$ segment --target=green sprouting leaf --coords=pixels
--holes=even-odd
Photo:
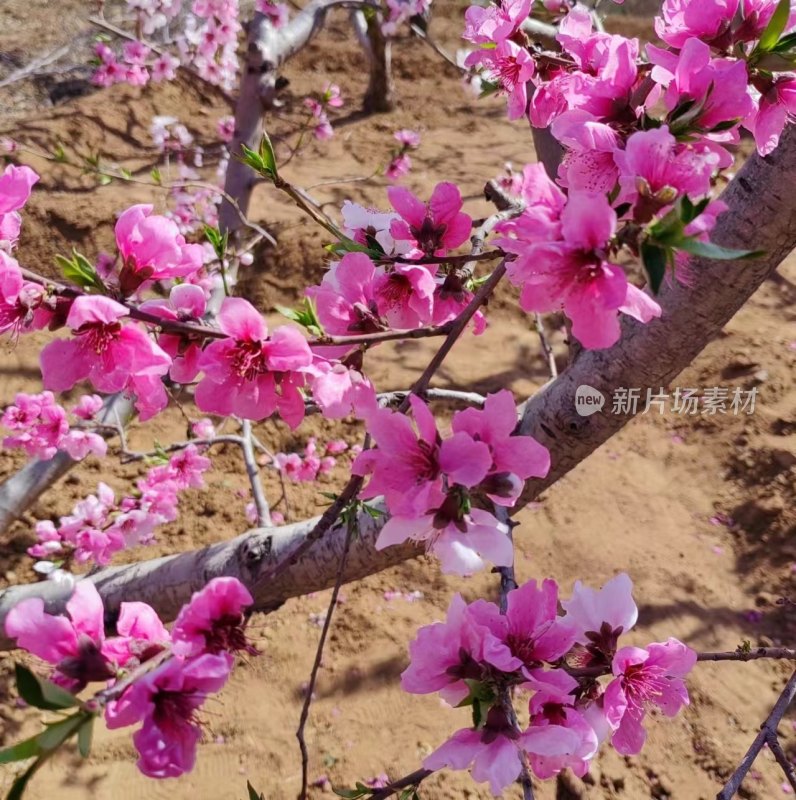
[[[249,800],[265,800],[264,794],[257,792],[248,780],[247,782],[247,787]]]
[[[225,258],[228,245],[228,232],[221,233],[219,229],[209,225],[205,225],[203,230],[206,238],[213,248],[217,258],[221,261]]]
[[[6,764],[31,758],[40,755],[41,749],[36,736],[30,738],[0,750],[0,764]]]
[[[76,706],[78,702],[77,698],[62,688],[48,681],[41,679],[21,664],[15,664],[15,672],[17,689],[21,698],[30,705],[43,710],[59,710]]]
[[[301,307],[297,309],[293,309],[283,306],[275,306],[276,310],[288,319],[297,323],[303,327],[311,334],[317,336],[322,335],[322,326],[317,317],[315,306],[309,298],[306,297]]]
[[[299,312],[291,308],[279,305],[275,305],[274,307],[277,312],[288,319],[295,322],[299,322],[301,316]]]
[[[684,224],[688,224],[698,217],[707,207],[711,198],[704,198],[695,204],[690,199],[686,194],[681,199],[681,218]]]
[[[480,86],[480,92],[477,99],[483,99],[496,93],[500,90],[501,86],[499,83],[486,80],[482,78]]]
[[[642,261],[648,280],[651,289],[654,294],[657,294],[665,276],[668,258],[667,251],[663,248],[645,241],[641,246],[641,255]]]
[[[151,170],[150,175],[153,181],[156,185],[160,185],[162,182],[162,175],[159,169],[156,167]]]
[[[83,288],[90,288],[100,290],[104,290],[104,284],[97,273],[95,268],[88,260],[85,256],[73,249],[71,259],[58,255],[55,256],[55,260],[65,278],[72,283]]]
[[[241,144],[242,157],[241,160],[253,168],[256,172],[273,180],[277,179],[277,172],[275,155],[272,144],[268,135],[264,132],[258,151],[253,150],[244,144]]]
[[[53,151],[53,157],[55,161],[59,163],[63,163],[67,161],[66,152],[63,145],[59,142],[55,147]]]
[[[100,186],[104,186],[108,185],[112,182],[112,178],[109,174],[101,173],[97,176],[97,180]]]
[[[90,716],[84,721],[78,730],[78,750],[83,758],[88,758],[91,750],[93,735],[94,717]]]
[[[749,258],[758,258],[765,254],[763,251],[746,250],[740,250],[728,248],[710,242],[706,242],[693,238],[685,238],[677,245],[678,249],[684,250],[690,254],[714,260],[735,260]]]
[[[274,178],[277,174],[276,159],[272,143],[267,133],[263,131],[263,136],[260,143],[259,154],[265,167],[266,172]]]
[[[123,168],[120,168],[120,173],[123,178],[123,179],[128,180],[132,179],[132,173],[129,169],[125,168],[121,167]]]
[[[769,22],[761,35],[757,46],[755,52],[762,53],[766,53],[774,49],[786,27],[790,13],[790,0],[780,0]]]

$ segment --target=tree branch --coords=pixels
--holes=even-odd
[[[731,800],[737,793],[745,777],[759,753],[765,745],[777,740],[777,727],[788,708],[796,696],[796,672],[794,672],[777,701],[771,713],[761,727],[760,731],[742,760],[740,764],[724,787],[717,795],[717,800]],[[793,773],[793,768],[788,763],[789,769],[783,766],[787,777],[791,780]]]
[[[713,262],[705,259],[692,259],[693,285],[667,287],[659,298],[664,310],[663,318],[644,325],[625,319],[622,338],[612,349],[582,352],[562,374],[518,409],[522,417],[519,433],[535,436],[551,449],[552,467],[545,479],[529,480],[515,510],[519,510],[596,450],[632,418],[632,414],[611,414],[609,408],[585,418],[576,413],[575,389],[586,383],[609,396],[618,387],[659,388],[684,369],[783,260],[796,243],[796,193],[789,190],[796,182],[796,126],[787,126],[778,149],[764,159],[753,154],[722,196],[729,209],[719,219],[713,239],[729,247],[758,247],[766,251],[765,257],[752,261]],[[256,579],[302,546],[318,522],[318,518],[282,528],[254,530],[233,540],[199,550],[142,563],[104,569],[91,576],[112,615],[123,600],[141,600],[154,606],[164,619],[171,619],[192,594],[214,576],[231,575],[239,578],[254,592],[259,609],[273,609],[289,598],[333,586],[345,536],[344,528],[333,524],[327,534],[303,548],[301,555],[264,583]],[[373,547],[384,517],[374,520],[359,518],[362,535],[353,543],[343,580],[356,580],[422,554],[423,549],[412,542],[378,551]],[[0,594],[0,625],[13,604],[29,596],[43,596],[51,613],[63,611],[67,596],[52,581],[21,587],[11,587]],[[5,639],[0,646],[6,649],[14,644]]]

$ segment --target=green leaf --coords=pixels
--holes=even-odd
[[[76,706],[79,702],[73,695],[60,687],[48,681],[41,679],[21,664],[15,664],[15,672],[17,689],[21,698],[30,705],[43,710],[58,710]]]
[[[757,46],[754,52],[766,53],[774,49],[786,27],[790,12],[790,0],[780,0],[768,24],[761,35]]]
[[[155,167],[151,170],[150,175],[154,183],[158,185],[162,184],[162,177],[161,173],[159,169]]]
[[[89,262],[87,258],[73,249],[71,260],[61,255],[55,255],[55,260],[65,278],[72,283],[83,288],[91,288],[99,290],[104,290],[104,285],[96,271],[95,267]]]
[[[259,148],[256,152],[244,144],[241,144],[242,157],[242,161],[250,166],[260,174],[275,180],[277,176],[276,160],[275,155],[271,141],[267,134],[264,132]]]
[[[41,749],[36,736],[30,738],[0,750],[0,764],[6,764],[31,758],[40,755]]]
[[[265,800],[264,794],[257,792],[248,780],[247,783],[247,788],[248,792],[249,800]]]
[[[104,186],[109,185],[112,181],[112,177],[109,175],[104,173],[100,173],[97,178],[99,185]]]
[[[59,721],[48,725],[45,730],[38,734],[36,738],[42,750],[48,751],[52,751],[57,749],[76,733],[87,717],[82,713],[78,713]]]
[[[265,167],[266,172],[274,178],[277,174],[276,159],[272,143],[267,133],[263,131],[263,136],[260,143],[259,154]]]
[[[90,754],[92,744],[93,734],[94,717],[90,716],[84,721],[78,730],[78,748],[80,753],[83,758],[87,758]]]
[[[482,78],[480,86],[481,90],[478,96],[478,99],[482,99],[497,93],[501,89],[501,85],[499,83],[486,80]]]
[[[796,33],[791,33],[781,37],[774,49],[772,50],[775,52],[783,52],[796,47]]]
[[[748,258],[758,258],[764,255],[764,251],[744,250],[740,250],[728,248],[710,242],[706,242],[691,238],[686,238],[677,245],[678,249],[683,250],[691,254],[714,260],[736,260]]]
[[[681,218],[684,223],[688,224],[698,217],[707,207],[711,198],[704,198],[695,204],[690,199],[686,194],[681,199]]]
[[[642,261],[652,292],[657,294],[665,276],[667,263],[668,259],[666,250],[663,248],[645,241],[641,246],[641,253]]]
[[[787,51],[775,51],[763,55],[756,63],[756,67],[760,70],[764,70],[770,72],[788,72],[793,70],[796,59],[796,54],[792,53],[788,54]]]
[[[295,322],[299,322],[301,316],[299,312],[291,308],[279,305],[275,305],[274,307],[277,312],[288,319]]]
[[[213,248],[217,258],[221,262],[225,257],[228,244],[228,232],[221,233],[220,229],[206,224],[203,229],[206,238]]]

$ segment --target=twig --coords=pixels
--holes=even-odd
[[[748,661],[760,659],[773,659],[796,660],[796,649],[786,648],[760,647],[748,651],[740,650],[724,652],[699,652],[697,658],[698,661]]]
[[[370,795],[370,800],[385,800],[395,794],[399,791],[411,787],[416,787],[424,780],[428,777],[433,774],[434,770],[423,769],[419,769],[401,778],[392,782],[386,787]]]
[[[772,733],[767,739],[768,746],[784,773],[792,788],[796,791],[796,772],[793,765],[788,759],[776,735]]]
[[[66,54],[72,49],[72,45],[68,44],[60,47],[52,51],[33,60],[29,63],[13,72],[0,82],[0,89],[12,84],[27,77],[37,74],[40,69],[49,65],[56,61]]]
[[[739,765],[724,787],[717,795],[716,800],[731,800],[737,793],[745,777],[762,748],[767,744],[771,747],[771,741],[777,741],[777,726],[796,695],[796,672],[794,672],[777,701],[769,716],[762,725],[760,731]],[[790,781],[792,774],[792,766],[789,770],[782,767]]]
[[[555,379],[558,375],[558,371],[553,350],[546,336],[541,315],[535,312],[533,316],[534,322],[534,327],[539,338],[542,352],[547,364],[549,374],[551,379]]]
[[[348,554],[356,523],[353,517],[347,522],[347,533],[335,583],[319,640],[313,665],[309,680],[296,734],[299,744],[302,760],[302,784],[299,800],[306,800],[308,788],[308,778],[309,754],[304,735],[306,725],[319,670],[321,665],[325,643],[342,583]]]
[[[476,261],[495,260],[505,257],[505,252],[499,248],[481,253],[480,248],[475,252],[460,255],[434,256],[425,255],[420,258],[411,258],[403,256],[386,256],[375,259],[376,263],[425,264],[465,264]],[[488,219],[491,223],[490,229],[502,219],[509,218],[501,215],[496,220],[494,215]],[[479,229],[481,246],[483,246],[483,237],[490,231],[483,231]],[[516,213],[520,213],[519,209]]]
[[[76,163],[65,156],[57,157],[26,145],[18,147],[20,152],[26,152],[38,158],[68,166],[98,175],[114,178],[120,181],[162,189],[169,191],[192,188],[197,188],[209,190],[225,200],[238,216],[243,226],[256,232],[274,246],[278,245],[276,239],[260,225],[250,220],[244,213],[236,199],[220,186],[209,182],[198,180],[170,181],[160,181],[148,180],[118,171],[112,167],[92,164],[86,161],[82,164]],[[246,252],[245,248],[239,252]]]
[[[247,475],[251,486],[253,500],[257,511],[257,523],[259,527],[270,527],[272,523],[269,505],[264,493],[254,452],[251,421],[247,419],[242,419],[242,452]]]
[[[508,608],[508,593],[517,588],[517,586],[513,562],[511,565],[498,568],[501,580],[499,598],[500,613],[506,615]],[[521,765],[521,771],[518,779],[523,791],[523,800],[534,800],[532,777],[527,755],[522,748],[518,746],[518,754]],[[509,722],[519,734],[521,731],[512,700],[510,688],[506,687],[500,693],[500,704]],[[509,518],[508,511],[504,506],[495,506],[495,513],[498,520],[508,527],[507,535],[513,546],[513,539],[512,530],[515,523]]]
[[[158,450],[146,452],[133,452],[127,451],[125,446],[122,449],[122,457],[121,462],[124,464],[154,458],[163,453],[168,453],[177,452],[186,448],[192,445],[196,446],[209,447],[221,444],[234,444],[243,448],[244,444],[243,437],[232,435],[221,435],[208,438],[196,438],[170,444]]]
[[[506,263],[504,260],[493,272],[489,279],[484,283],[463,312],[454,320],[447,338],[435,355],[413,388],[413,392],[417,394],[425,392],[431,379],[446,357],[471,319],[481,306],[489,298],[506,271]]]
[[[463,75],[472,75],[474,71],[461,65],[434,40],[429,36],[427,32],[423,30],[415,24],[411,24],[410,29],[413,34],[423,41],[444,60],[455,68]]]

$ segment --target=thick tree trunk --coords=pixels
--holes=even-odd
[[[313,0],[283,28],[274,28],[263,14],[256,12],[248,26],[246,55],[235,112],[235,131],[231,147],[232,157],[226,174],[224,187],[226,194],[235,199],[241,212],[245,217],[257,177],[251,168],[239,160],[242,143],[256,151],[259,147],[263,132],[263,115],[275,105],[279,70],[284,62],[303,49],[322,28],[328,11],[332,7],[352,4],[352,0]],[[219,223],[222,230],[233,232],[240,228],[242,221],[238,212],[227,199],[223,199],[219,213]]]
[[[712,238],[722,246],[763,249],[766,255],[758,260],[721,262],[693,258],[691,286],[670,286],[660,296],[664,317],[645,326],[626,318],[621,340],[609,350],[582,352],[556,380],[520,407],[522,433],[534,435],[551,449],[552,467],[546,479],[530,481],[517,508],[521,508],[572,469],[620,429],[633,415],[611,413],[610,398],[619,387],[658,390],[686,367],[773,272],[796,243],[796,127],[789,126],[776,152],[764,158],[753,155],[721,197],[729,209],[720,219]],[[285,560],[312,531],[316,519],[282,528],[253,530],[235,539],[197,551],[127,566],[107,568],[91,575],[107,605],[110,624],[122,600],[143,600],[150,603],[168,621],[192,593],[216,575],[234,575],[254,589],[258,609],[277,608],[285,599],[330,587],[334,583],[345,536],[344,527],[333,528],[296,561],[268,582],[259,579]],[[375,521],[365,514],[360,519],[361,535],[356,539],[345,576],[346,580],[358,579],[419,555],[422,550],[411,543],[377,552],[373,546],[385,516]],[[0,594],[0,628],[9,609],[25,597],[44,597],[51,612],[63,611],[68,593],[49,581],[34,585],[13,587]],[[584,383],[603,393],[607,401],[603,411],[584,418],[575,411],[575,390]],[[0,648],[13,648],[13,642],[0,639]]]
[[[359,8],[351,11],[352,25],[368,61],[370,73],[369,82],[363,101],[363,110],[368,113],[387,112],[395,109],[395,89],[392,77],[391,54],[391,40],[382,33],[383,16],[379,13],[367,15]]]

